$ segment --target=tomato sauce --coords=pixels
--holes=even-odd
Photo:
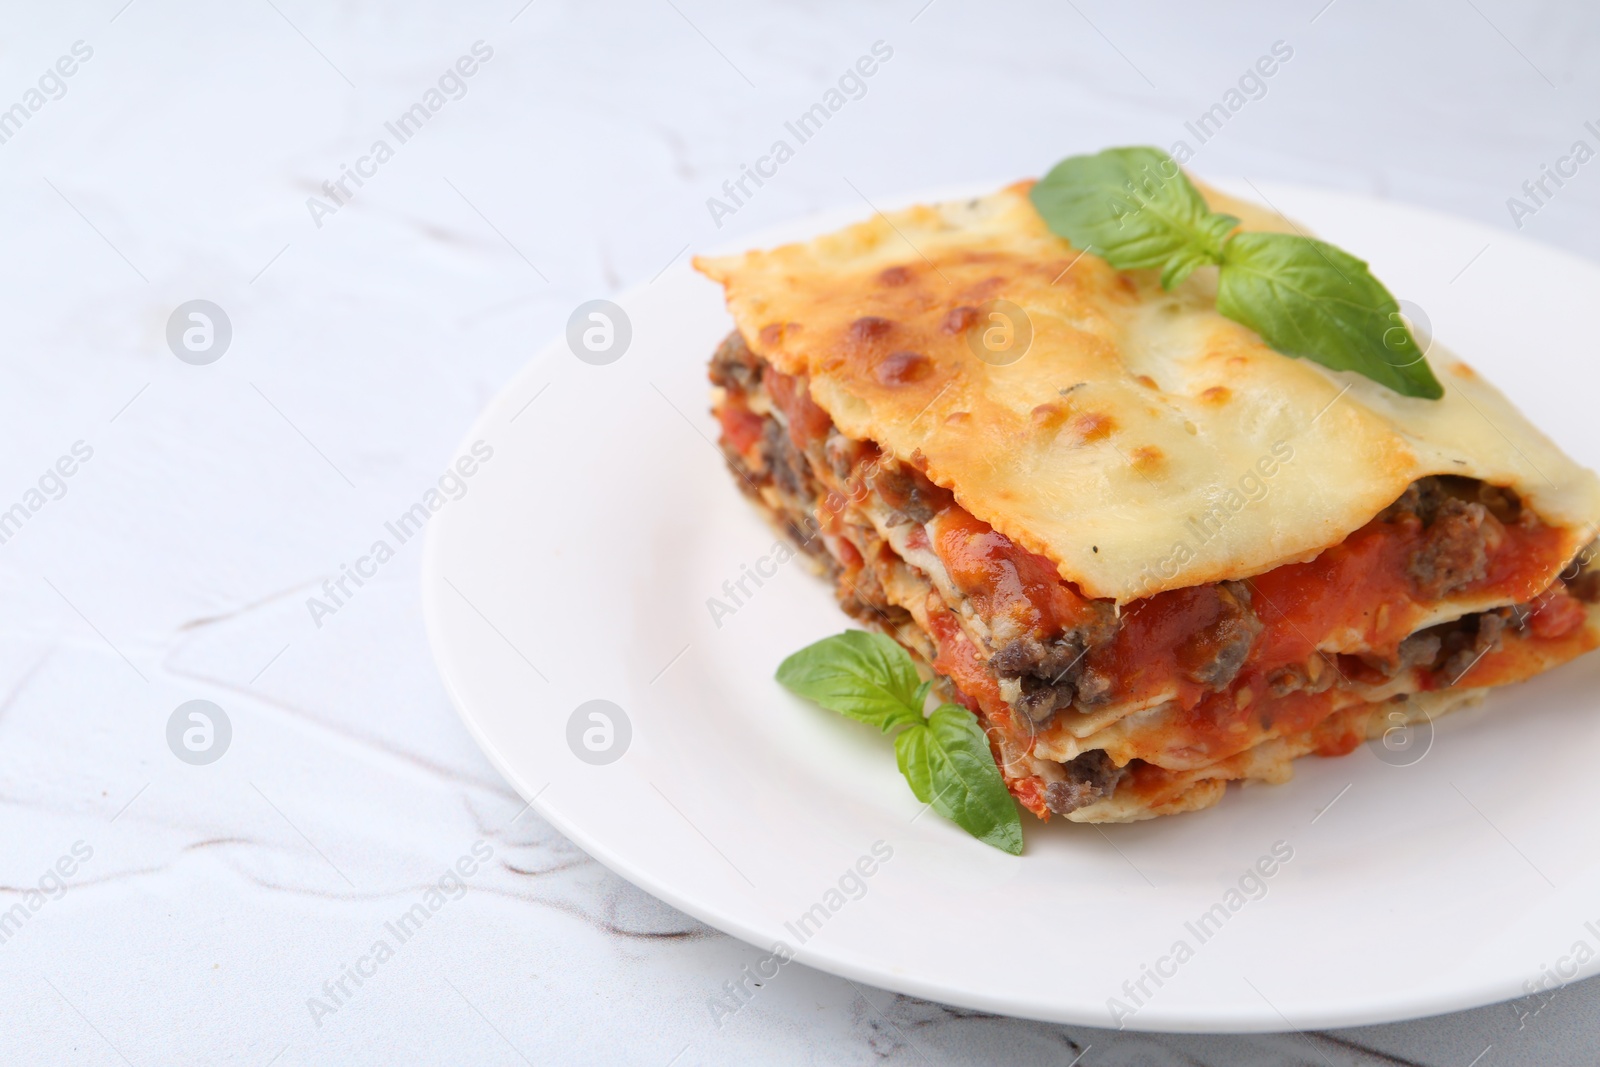
[[[1431,604],[1417,596],[1407,573],[1410,557],[1423,545],[1423,532],[1414,524],[1374,521],[1307,563],[1285,565],[1249,580],[1256,612],[1267,626],[1250,660],[1254,665],[1275,666],[1306,662],[1320,642],[1344,629],[1355,630],[1373,650],[1391,650],[1415,629],[1416,622]],[[1521,603],[1535,597],[1563,563],[1564,539],[1559,530],[1537,523],[1503,525],[1490,516],[1484,524],[1493,524],[1485,576],[1461,589],[1458,595],[1486,595]]]
[[[721,427],[724,440],[740,455],[747,454],[752,445],[763,437],[764,420],[741,403],[736,404],[731,401],[718,406],[716,413]]]
[[[931,666],[937,671],[949,677],[963,693],[971,697],[993,722],[1009,722],[1010,710],[999,689],[998,684],[981,654],[962,629],[956,616],[935,595],[930,595],[927,606],[927,616],[938,651]]]
[[[790,436],[796,448],[803,450],[812,442],[824,440],[833,424],[829,415],[811,399],[806,383],[803,379],[779,373],[769,368],[764,375],[763,381],[774,402],[785,415]]]
[[[999,732],[1012,726],[1011,709],[1004,699],[982,656],[961,628],[957,618],[935,593],[927,601],[927,614],[936,648],[933,669],[951,679],[957,688],[957,699],[979,717],[998,765],[1004,768],[1007,762],[1000,748]],[[1038,776],[1005,774],[1004,779],[1009,791],[1028,810],[1042,819],[1048,819],[1050,814],[1046,800],[1044,783]]]
[[[1172,690],[1182,707],[1193,708],[1209,690],[1186,675],[1185,648],[1191,638],[1216,622],[1222,612],[1222,600],[1216,588],[1208,585],[1175,590],[1129,605],[1122,613],[1121,626],[1112,641],[1089,655],[1086,666],[1117,680],[1118,699],[1146,700]]]
[[[1457,688],[1490,687],[1522,679],[1550,666],[1576,657],[1595,648],[1597,643],[1595,635],[1581,624],[1588,616],[1583,613],[1572,628],[1552,636],[1539,636],[1538,614],[1530,619],[1529,626],[1537,640],[1531,641],[1506,642],[1499,648],[1485,653],[1456,683]],[[1582,606],[1568,598],[1579,612],[1583,612]]]
[[[1527,623],[1534,636],[1542,640],[1553,640],[1563,638],[1579,629],[1587,619],[1587,612],[1583,605],[1563,587],[1556,587],[1533,601]]]
[[[1393,655],[1400,641],[1411,634],[1432,604],[1418,592],[1409,574],[1413,556],[1426,542],[1420,522],[1375,520],[1309,562],[1282,566],[1247,580],[1253,612],[1262,625],[1246,660],[1230,684],[1219,693],[1191,678],[1194,640],[1219,621],[1225,606],[1216,585],[1172,589],[1123,606],[1116,634],[1086,657],[1086,667],[1115,680],[1115,700],[1154,704],[1171,698],[1176,706],[1172,727],[1149,741],[1161,750],[1196,759],[1221,759],[1250,747],[1267,735],[1308,731],[1330,718],[1326,736],[1315,736],[1316,751],[1335,755],[1359,744],[1356,726],[1331,723],[1336,691],[1272,694],[1268,679],[1286,667],[1334,670],[1356,681],[1380,685],[1387,677],[1353,656],[1323,657],[1317,646],[1358,641],[1376,655]],[[1026,631],[1046,640],[1091,617],[1091,605],[1046,558],[1026,550],[954,504],[929,523],[932,545],[955,583],[983,618],[1009,617]],[[1565,561],[1562,532],[1529,519],[1504,525],[1490,515],[1485,573],[1454,595],[1491,597],[1520,602],[1531,600]],[[1587,615],[1583,606],[1558,586],[1533,602],[1526,636],[1553,647],[1580,632]],[[1461,684],[1478,684],[1499,654],[1493,654]]]
[[[1255,613],[1264,625],[1245,667],[1261,670],[1307,662],[1329,638],[1348,630],[1374,650],[1391,649],[1414,630],[1416,621],[1431,604],[1417,596],[1407,572],[1409,560],[1422,543],[1420,529],[1375,520],[1307,563],[1289,564],[1247,580]],[[932,544],[954,582],[983,617],[1009,616],[1042,636],[1052,636],[1086,617],[1089,601],[1062,579],[1049,559],[1026,550],[957,506],[936,517]],[[1215,621],[1221,606],[1215,587],[1207,585],[1170,590],[1124,605],[1119,632],[1100,660],[1135,693],[1148,687],[1144,683],[1168,684],[1183,673],[1180,658],[1183,642]],[[1458,592],[1526,602],[1564,562],[1562,531],[1539,524],[1501,525],[1483,577]],[[1535,636],[1557,635],[1582,622],[1583,608],[1558,590],[1548,595],[1565,599],[1536,614]]]
[[[931,527],[932,545],[957,588],[972,601],[975,611],[986,619],[1009,616],[1023,628],[1049,637],[1086,615],[1089,602],[1060,577],[1055,565],[1045,557],[1028,551],[954,504],[939,513]]]

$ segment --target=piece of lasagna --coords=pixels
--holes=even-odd
[[[1429,358],[1446,390],[1442,400],[1405,398],[1367,379],[1282,355],[1215,309],[1215,272],[1203,269],[1167,293],[1152,271],[1120,272],[1050,233],[1021,183],[977,200],[912,208],[803,243],[696,263],[723,286],[736,325],[710,363],[722,448],[740,486],[831,576],[844,609],[917,654],[943,692],[979,716],[1009,790],[1032,813],[1086,822],[1130,821],[1211,806],[1232,779],[1284,781],[1301,754],[1334,755],[1572,659],[1600,644],[1600,569],[1587,566],[1600,512],[1600,480],[1565,455],[1468,366],[1434,346]],[[1256,229],[1278,229],[1283,219],[1208,191],[1206,198]],[[1032,334],[1024,352],[995,356],[1016,333]]]

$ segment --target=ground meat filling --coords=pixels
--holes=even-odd
[[[1427,527],[1427,541],[1410,557],[1409,572],[1421,593],[1431,599],[1441,598],[1482,578],[1486,572],[1488,560],[1487,540],[1483,522],[1489,513],[1483,505],[1449,498],[1440,508],[1432,524]]]
[[[888,526],[904,525],[909,522],[926,523],[934,517],[941,502],[930,484],[927,488],[903,469],[887,463],[880,466],[872,479],[872,486],[892,509],[887,521]]]
[[[1362,661],[1380,672],[1384,678],[1391,679],[1412,668],[1420,666],[1429,667],[1438,661],[1442,645],[1441,634],[1424,631],[1420,631],[1409,636],[1400,643],[1393,659],[1383,659],[1372,656],[1361,656]]]
[[[990,659],[989,666],[1000,681],[1018,681],[1022,695],[1014,707],[1036,725],[1042,725],[1058,712],[1074,706],[1085,709],[1101,706],[1110,700],[1113,687],[1112,678],[1088,666],[1086,659],[1090,651],[1112,640],[1118,627],[1113,609],[1101,605],[1090,620],[1050,640],[1027,636],[1011,640]]]
[[[1567,585],[1568,591],[1581,602],[1593,604],[1600,601],[1600,570],[1585,570]]]
[[[1491,551],[1505,524],[1520,520],[1523,505],[1513,492],[1469,479],[1443,476],[1420,479],[1380,516],[1386,522],[1414,524],[1423,536],[1408,560],[1407,573],[1422,596],[1439,600],[1484,577]],[[1041,727],[1068,710],[1088,711],[1111,700],[1114,679],[1098,675],[1092,668],[1094,650],[1115,638],[1118,624],[1114,617],[1101,626],[1070,631],[1051,639],[1031,635],[1013,639],[995,653],[988,664],[999,682],[1017,682],[1013,707],[1028,723]],[[1390,656],[1351,656],[1372,671],[1367,680],[1392,679],[1417,668],[1436,674],[1438,686],[1454,685],[1483,657],[1499,647],[1506,628],[1525,629],[1523,614],[1511,608],[1475,614],[1408,636]],[[1179,649],[1179,664],[1188,678],[1214,691],[1225,691],[1239,675],[1264,627],[1253,609],[1249,584],[1229,581],[1215,585],[1217,610],[1211,621],[1196,631]],[[1276,670],[1267,681],[1269,694],[1279,698],[1295,692],[1320,693],[1338,683],[1341,673],[1332,655]],[[1575,566],[1566,580],[1572,594],[1590,603],[1600,599],[1600,567],[1591,569]]]
[[[1513,615],[1513,609],[1505,608],[1468,616],[1449,627],[1443,635],[1436,670],[1446,685],[1454,685],[1487,653],[1499,647],[1502,635]]]
[[[1325,654],[1311,657],[1304,665],[1291,665],[1280,668],[1267,677],[1268,693],[1277,699],[1295,692],[1314,694],[1322,693],[1333,686],[1338,678],[1338,671],[1333,662]]]
[[[783,423],[769,415],[760,419],[760,437],[753,465],[738,450],[724,442],[722,452],[742,491],[759,498],[758,490],[768,486],[778,489],[786,504],[777,514],[790,540],[824,567],[830,577],[837,578],[841,570],[817,535],[817,528],[803,526],[797,517],[812,515],[822,494],[807,459],[794,445]],[[763,389],[764,361],[752,352],[736,330],[721,342],[710,364],[709,377],[713,383],[740,398]],[[872,610],[865,605],[858,605],[864,614]]]
[[[709,375],[714,385],[744,393],[756,392],[760,385],[762,370],[762,359],[752,352],[739,332],[734,330],[721,342],[711,361]]]
[[[1600,541],[1595,541],[1584,548],[1561,576],[1569,593],[1582,602],[1592,604],[1600,601]]]
[[[1104,750],[1092,750],[1081,754],[1064,765],[1066,780],[1047,783],[1045,794],[1046,803],[1051,812],[1062,816],[1111,795],[1127,769],[1117,766]]]
[[[1482,657],[1499,648],[1506,631],[1523,631],[1531,614],[1527,606],[1519,605],[1469,615],[1419,631],[1402,641],[1394,658],[1386,661],[1372,656],[1357,657],[1362,664],[1379,672],[1384,678],[1391,679],[1408,670],[1419,667],[1436,675],[1438,685],[1446,687],[1456,684]]]
[[[804,468],[805,460],[794,447],[786,429],[774,419],[765,421],[763,429],[762,456],[765,466],[780,489],[791,496],[798,497],[803,493],[800,472]]]
[[[1059,712],[1075,707],[1087,711],[1111,701],[1115,680],[1093,668],[1088,654],[1115,639],[1119,623],[1109,609],[1090,624],[1072,629],[1048,641],[1029,635],[1011,640],[990,659],[989,666],[999,681],[1017,681],[1021,692],[1013,707],[1035,725],[1044,725]],[[1211,622],[1191,635],[1179,651],[1180,663],[1189,678],[1214,690],[1224,690],[1239,673],[1264,626],[1252,610],[1250,589],[1245,583],[1229,581],[1215,587],[1217,610]]]
[[[1083,672],[1082,663],[1087,651],[1080,635],[1075,632],[1045,643],[1032,637],[1014,638],[990,659],[990,666],[999,680],[1019,680],[1022,694],[1015,707],[1035,724],[1044,724],[1058,711],[1072,707]]]
[[[1502,523],[1515,522],[1521,513],[1521,502],[1511,491],[1469,479],[1446,476],[1420,478],[1381,516],[1386,522],[1419,524],[1424,536],[1422,544],[1413,552],[1408,563],[1408,573],[1422,598],[1439,600],[1485,577],[1492,540],[1499,534]]]
[[[1255,639],[1264,627],[1251,608],[1250,588],[1245,583],[1228,581],[1216,586],[1220,610],[1214,620],[1187,640],[1178,655],[1189,679],[1219,691],[1227,687],[1237,675],[1252,649]]]

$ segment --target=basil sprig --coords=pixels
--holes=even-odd
[[[1169,154],[1150,147],[1126,147],[1061,160],[1032,190],[1031,200],[1052,231],[1084,251],[1098,255],[1119,270],[1160,268],[1162,288],[1172,289],[1202,264],[1219,266],[1217,311],[1255,330],[1276,351],[1364,375],[1404,396],[1437,399],[1444,394],[1388,290],[1373,276],[1365,262],[1325,242],[1297,235],[1235,232],[1239,219],[1210,211],[1201,195]]]
[[[1016,807],[1002,779],[985,736],[971,712],[955,704],[943,704],[925,719],[922,708],[931,683],[921,682],[909,653],[888,636],[862,631],[847,631],[814,643],[786,658],[777,670],[776,680],[796,694],[887,733],[904,725],[895,740],[897,762],[916,798],[989,845],[1016,856],[1022,852],[1021,822]]]

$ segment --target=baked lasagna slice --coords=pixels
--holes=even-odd
[[[696,263],[724,287],[735,326],[710,363],[722,448],[740,486],[831,577],[843,608],[911,649],[944,692],[980,717],[1008,788],[1034,814],[1087,822],[1132,821],[1214,805],[1230,780],[1284,781],[1303,754],[1333,755],[1568,661],[1600,644],[1600,571],[1587,564],[1600,513],[1600,481],[1561,452],[1471,368],[1435,345],[1429,357],[1446,391],[1440,401],[1403,397],[1365,378],[1282,355],[1215,309],[1215,270],[1202,269],[1168,293],[1151,270],[1120,272],[1049,232],[1022,183],[977,200],[913,208],[800,244]],[[1252,228],[1279,228],[1279,218],[1208,192],[1207,197]]]

